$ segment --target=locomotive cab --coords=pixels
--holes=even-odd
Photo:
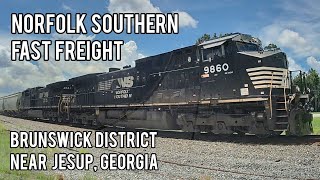
[[[285,54],[278,49],[267,51],[263,51],[260,40],[244,34],[234,34],[229,36],[208,41],[200,44],[202,64],[201,76],[201,94],[202,100],[209,100],[221,105],[225,105],[227,108],[223,114],[230,114],[231,117],[234,114],[242,114],[242,118],[252,116],[254,127],[245,128],[246,124],[239,125],[239,120],[229,120],[229,122],[223,121],[224,133],[228,130],[238,132],[242,130],[256,134],[280,133],[285,130],[290,134],[300,135],[303,134],[309,134],[313,131],[311,126],[312,117],[308,110],[297,104],[308,104],[309,95],[293,94],[291,90],[291,77],[288,68],[288,62]],[[252,114],[248,116],[244,114]]]

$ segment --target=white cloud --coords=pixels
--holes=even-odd
[[[174,13],[179,13],[179,25],[182,27],[189,27],[187,26],[194,28],[196,28],[198,23],[198,21],[197,21],[190,16],[189,14],[183,11],[174,11]]]
[[[110,2],[107,8],[108,8],[108,11],[112,13],[148,13],[161,13],[160,9],[159,7],[155,7],[150,1],[151,0],[130,0],[132,1],[124,0],[110,0]]]
[[[159,7],[154,6],[150,1],[151,0],[129,0],[131,1],[125,0],[110,0],[107,8],[109,12],[114,13],[162,13],[162,12]],[[196,28],[198,23],[191,15],[186,12],[177,10],[173,12],[179,13],[179,23],[180,27],[189,27]]]
[[[11,61],[7,61],[10,59],[11,59],[10,49],[7,47],[0,46],[0,68],[7,67],[9,67],[11,65]]]
[[[320,13],[320,2],[317,0],[307,0],[309,1],[301,0],[296,0],[293,4],[292,0],[286,0],[281,4],[280,4],[282,8],[288,12],[290,12],[298,15],[302,18],[309,18],[310,16],[314,17],[313,19],[319,18],[320,16],[319,11]],[[310,19],[308,20],[313,20],[311,19]]]
[[[309,56],[314,55],[312,56],[316,56],[320,55],[320,48],[316,46],[313,42],[313,40],[308,40],[299,33],[289,29],[284,28],[275,24],[265,27],[262,31],[263,33],[262,38],[265,42],[265,44],[274,43],[283,48],[287,48],[293,51],[294,55],[301,57]]]
[[[318,61],[315,57],[311,56],[307,58],[307,64],[312,68],[318,71],[319,73],[320,71],[320,61]]]
[[[290,57],[286,58],[288,59],[289,65],[289,70],[291,71],[295,71],[299,70],[306,71],[301,65],[297,64],[295,60],[292,58]]]
[[[9,40],[14,38],[6,35],[0,35],[0,37],[3,41],[0,42],[0,70],[1,74],[0,79],[0,94],[3,95],[17,92],[31,87],[42,86],[54,82],[68,79],[74,77],[90,73],[105,72],[111,67],[122,67],[129,64],[134,66],[134,60],[144,57],[143,54],[139,53],[137,45],[134,41],[130,41],[124,44],[122,48],[122,61],[72,61],[68,62],[63,60],[55,62],[53,54],[54,53],[53,49],[50,50],[50,60],[46,61],[40,60],[36,62],[28,61],[11,61],[10,51],[11,51],[6,42],[11,42]],[[60,34],[52,34],[52,40],[62,39],[79,40],[93,40],[96,36]],[[15,39],[27,39],[18,35],[14,35]]]
[[[314,67],[310,64],[316,65],[315,61],[311,61],[309,57],[320,57],[320,12],[320,1],[315,0],[305,1],[301,0],[293,1],[289,0],[285,0],[277,5],[279,9],[280,15],[274,18],[272,23],[264,27],[261,32],[260,37],[266,45],[270,43],[276,43],[280,48],[284,49],[289,56],[293,57],[297,60],[293,63],[292,67],[297,65],[304,64],[311,66],[309,67]],[[309,58],[309,63],[301,60]]]
[[[285,47],[291,48],[296,54],[301,55],[320,55],[320,49],[312,44],[304,38],[298,33],[291,30],[286,29],[282,31],[278,39],[279,43]]]
[[[66,11],[73,11],[73,9],[69,6],[63,3],[62,5],[62,9]]]
[[[74,40],[72,41],[79,40],[92,40],[96,37],[95,35],[91,35],[77,34],[65,34],[67,33],[63,34],[53,33],[52,36],[52,40]]]

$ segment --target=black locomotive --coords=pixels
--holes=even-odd
[[[64,122],[96,125],[100,124],[105,125],[135,128],[182,130],[192,132],[206,131],[219,134],[246,133],[261,135],[279,134],[285,130],[288,134],[299,135],[310,134],[312,130],[312,116],[309,112],[310,95],[296,90],[291,81],[291,74],[288,70],[288,63],[285,53],[278,50],[263,51],[259,40],[249,35],[238,33],[169,52],[141,59],[135,61],[136,67],[127,66],[122,69],[110,68],[109,72],[92,74],[76,77],[67,81],[58,82],[42,87],[30,88],[20,93],[0,98],[1,113],[18,116],[45,119],[55,122]]]

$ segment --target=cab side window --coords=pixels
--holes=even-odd
[[[220,46],[216,46],[218,47],[207,48],[209,49],[203,49],[202,51],[202,55],[203,61],[211,61],[218,57],[222,57],[223,53],[222,52],[222,47]]]
[[[205,61],[209,61],[213,60],[213,55],[212,48],[208,48],[210,49],[205,49],[201,52],[203,52],[203,60]]]

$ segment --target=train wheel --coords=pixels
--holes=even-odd
[[[102,126],[97,119],[93,119],[95,120],[91,121],[91,125],[94,129],[98,129],[102,127]]]
[[[58,117],[58,122],[61,123],[62,123],[63,120],[62,117]]]
[[[99,126],[99,124],[97,120],[98,119],[94,119],[93,121],[92,119],[92,126]]]
[[[271,134],[255,134],[255,136],[257,136],[259,138],[268,138],[273,135]]]
[[[88,122],[84,116],[81,120],[81,124],[85,126],[89,123]]]
[[[55,118],[57,117],[52,117],[51,119],[53,120],[51,122],[55,123],[57,119]]]
[[[282,131],[273,131],[272,134],[272,136],[279,136],[284,132]]]

